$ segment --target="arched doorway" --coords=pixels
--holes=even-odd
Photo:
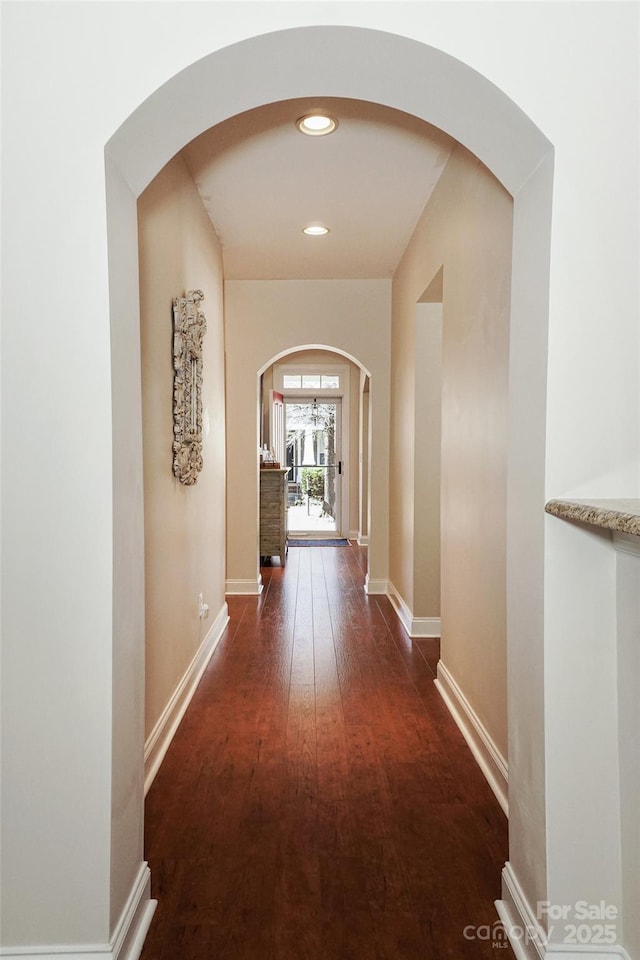
[[[514,226],[510,348],[510,416],[507,507],[509,580],[507,602],[512,728],[519,730],[518,749],[513,754],[509,780],[514,857],[539,878],[544,862],[544,787],[541,664],[544,427],[549,233],[552,174],[552,147],[538,129],[504,94],[464,64],[431,47],[398,36],[345,27],[314,27],[261,36],[219,51],[192,65],[153,94],[119,129],[106,146],[111,296],[114,462],[114,635],[135,633],[143,643],[143,555],[141,485],[141,434],[132,414],[139,406],[139,371],[131,358],[139,341],[135,217],[137,197],[166,162],[197,134],[234,114],[273,100],[299,97],[320,89],[325,94],[373,100],[412,114],[444,130],[478,156],[514,197]],[[113,755],[123,791],[141,794],[140,745],[132,742],[129,731],[140,726],[135,707],[141,692],[138,688],[130,699],[131,725],[120,711]],[[120,876],[136,876],[143,850],[125,841],[133,835],[140,837],[141,802],[128,804],[128,817],[119,817],[113,840]],[[382,523],[371,530],[369,583],[385,582],[388,530]],[[114,661],[115,698],[124,702],[118,684],[130,684],[125,654]],[[371,498],[384,503],[388,481],[383,470],[371,476]],[[537,851],[533,867],[524,842]],[[322,54],[328,47],[333,52],[329,62]],[[526,715],[526,728],[517,721]]]
[[[363,529],[368,530],[370,471],[368,454],[369,434],[368,402],[371,372],[356,358],[335,347],[303,344],[272,358],[258,370],[258,404],[260,409],[259,428],[261,440],[268,441],[272,433],[270,395],[273,390],[283,395],[284,406],[293,405],[296,417],[301,402],[312,406],[314,401],[323,396],[330,402],[338,400],[339,420],[335,436],[340,439],[339,454],[333,461],[340,460],[339,481],[335,475],[332,484],[341,483],[337,494],[337,511],[306,528],[304,503],[296,504],[295,487],[300,484],[299,469],[304,461],[303,437],[308,442],[308,433],[298,430],[296,436],[284,434],[281,454],[283,466],[290,466],[288,479],[292,485],[289,498],[288,529],[310,533],[315,529],[320,531],[317,536],[338,535],[363,542]],[[331,385],[325,389],[322,380],[331,374]],[[310,379],[308,390],[302,383],[303,376]]]

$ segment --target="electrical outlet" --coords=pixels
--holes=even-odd
[[[199,619],[207,619],[209,612],[209,606],[204,600],[203,595],[201,592],[198,597],[198,603]]]

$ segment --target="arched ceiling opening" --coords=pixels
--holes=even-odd
[[[550,142],[513,101],[478,72],[443,52],[412,39],[368,29],[348,27],[313,26],[260,35],[217,51],[192,64],[160,87],[120,126],[106,145],[106,154],[122,175],[136,198],[165,164],[187,144],[213,126],[254,108],[295,98],[340,97],[380,104],[420,118],[463,144],[488,167],[512,195],[516,195],[552,148]]]

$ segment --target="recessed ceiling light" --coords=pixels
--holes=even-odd
[[[320,225],[309,225],[303,229],[303,233],[309,236],[323,236],[328,234],[329,230],[327,227]]]
[[[333,117],[323,114],[309,114],[300,118],[296,121],[296,125],[299,131],[310,136],[323,136],[331,133],[338,127],[338,121]]]

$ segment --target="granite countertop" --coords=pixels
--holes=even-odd
[[[621,532],[640,536],[640,499],[597,499],[589,500],[583,499],[573,500],[553,499],[548,502],[545,507],[546,512],[563,519],[578,521],[592,525]]]

